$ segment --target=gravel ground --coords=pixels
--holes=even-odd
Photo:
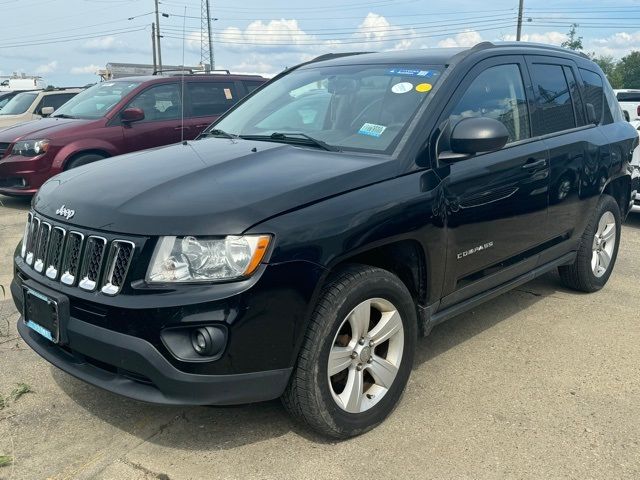
[[[0,469],[0,479],[264,479],[331,478],[413,479],[640,479],[640,296],[637,291],[640,266],[640,216],[634,216],[624,228],[617,268],[605,290],[593,295],[576,294],[560,286],[557,276],[550,274],[437,327],[429,337],[420,341],[414,371],[400,406],[383,425],[362,437],[337,443],[320,438],[291,422],[278,402],[226,408],[183,408],[150,406],[110,394],[76,380],[43,361],[19,339],[14,328],[18,315],[9,299],[0,304],[0,392],[6,403],[0,406],[0,455],[10,455],[13,463]],[[11,254],[22,233],[28,202],[0,197],[0,284],[8,287],[11,271]],[[17,384],[27,384],[31,391],[16,398]]]

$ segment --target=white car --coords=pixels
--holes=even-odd
[[[616,89],[614,91],[618,101],[628,121],[640,118],[640,90],[628,89]]]
[[[0,111],[0,128],[5,128],[20,123],[41,118],[44,116],[48,116],[84,89],[78,88],[70,88],[68,89],[60,89],[36,91],[24,92],[20,93],[11,99]]]

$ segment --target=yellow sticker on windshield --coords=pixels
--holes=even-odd
[[[417,92],[424,93],[429,92],[432,88],[432,84],[428,83],[423,83],[416,85],[416,87],[415,88]]]

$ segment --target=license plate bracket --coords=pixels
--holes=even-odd
[[[40,289],[36,289],[23,284],[23,320],[27,327],[36,332],[53,343],[61,343],[61,324],[66,322],[66,314],[68,317],[68,300],[65,298],[61,298],[48,292],[44,292]]]

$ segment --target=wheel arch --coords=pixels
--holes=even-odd
[[[623,218],[629,213],[631,197],[631,178],[625,174],[609,181],[603,188],[602,194],[606,194],[611,196],[615,199],[619,206]]]

